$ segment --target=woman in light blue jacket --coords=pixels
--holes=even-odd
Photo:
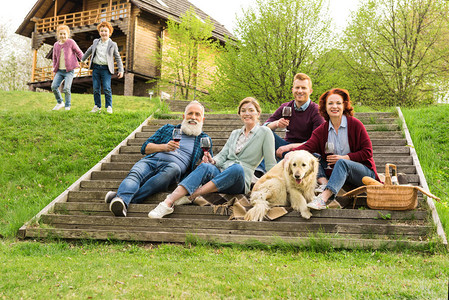
[[[207,152],[203,157],[203,163],[198,166],[195,170],[186,177],[170,195],[153,210],[149,214],[149,218],[161,218],[166,215],[171,214],[174,210],[173,206],[188,203],[192,200],[201,195],[216,192],[231,194],[245,194],[249,192],[251,181],[254,171],[264,158],[267,171],[273,167],[276,163],[274,148],[274,138],[271,130],[267,127],[259,125],[261,110],[257,100],[251,97],[247,97],[241,101],[238,108],[238,112],[244,125],[241,129],[234,130],[220,153],[213,158]],[[190,198],[184,197],[189,194]]]

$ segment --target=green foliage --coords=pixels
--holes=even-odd
[[[255,6],[245,11],[243,17],[237,20],[235,31],[238,41],[228,40],[226,50],[217,60],[218,70],[216,79],[211,89],[211,98],[218,102],[235,103],[248,96],[256,97],[259,101],[279,104],[292,98],[291,88],[294,75],[299,72],[306,73],[313,72],[316,78],[319,71],[314,70],[313,62],[323,51],[329,36],[329,19],[325,17],[326,8],[323,0],[306,1],[302,0],[257,0]],[[313,76],[311,80],[318,80]]]
[[[29,39],[19,35],[13,34],[13,29],[10,24],[1,22],[0,25],[0,90],[16,91],[21,90],[28,90],[27,82],[30,82],[32,67],[32,61],[33,57],[30,48],[30,43]],[[49,45],[44,45],[37,51],[37,66],[46,66],[51,64],[51,60],[45,59],[45,56],[51,48]]]
[[[360,5],[350,24],[346,29],[343,44],[346,62],[350,67],[352,79],[352,84],[356,92],[355,96],[363,101],[363,103],[372,106],[416,106],[434,102],[434,93],[438,90],[435,84],[448,79],[447,58],[449,54],[449,45],[447,41],[449,23],[447,16],[449,12],[448,4],[444,1],[426,0],[364,0]]]
[[[166,36],[159,39],[162,46],[162,51],[156,54],[156,58],[161,68],[161,83],[166,85],[169,83],[176,83],[180,85],[180,91],[181,97],[176,98],[189,99],[189,94],[193,88],[204,88],[206,81],[210,79],[214,66],[214,59],[219,44],[212,39],[212,33],[214,27],[209,17],[203,20],[196,14],[194,8],[190,7],[188,11],[180,16],[180,24],[170,17],[167,23]]]
[[[0,92],[0,139],[2,143],[0,150],[0,206],[0,234],[4,236],[13,236],[21,226],[55,198],[113,149],[149,116],[158,105],[158,98],[149,103],[146,98],[114,96],[114,114],[93,114],[88,112],[93,104],[93,96],[72,94],[72,111],[50,111],[55,102],[53,94],[47,93],[17,92]]]

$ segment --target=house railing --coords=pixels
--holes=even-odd
[[[44,81],[53,80],[54,76],[53,70],[52,72],[53,67],[50,65],[51,66],[40,67],[36,67],[34,73],[34,78],[31,79],[31,82],[39,82]],[[86,65],[82,65],[81,68],[77,68],[74,73],[74,77],[80,77],[91,76],[92,74],[92,70],[88,68],[89,60],[88,62],[87,60]],[[126,60],[126,56],[122,55],[121,58],[124,66]],[[117,72],[118,68],[117,69],[117,64],[116,62],[114,63],[115,67],[115,71]]]
[[[128,3],[121,3],[108,7],[100,8],[93,10],[85,11],[45,18],[44,19],[34,18],[36,32],[41,33],[55,31],[58,25],[65,24],[71,28],[79,26],[86,26],[91,25],[105,21],[117,20],[126,18],[130,15],[131,5],[128,1]]]

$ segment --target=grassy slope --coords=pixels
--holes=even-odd
[[[71,112],[49,110],[54,106],[53,94],[24,92],[14,93],[0,92],[0,136],[2,143],[0,150],[0,234],[10,237],[0,242],[0,298],[46,298],[51,297],[74,298],[144,298],[225,298],[409,298],[447,298],[447,279],[449,275],[449,262],[447,254],[393,253],[389,252],[314,250],[231,247],[217,247],[162,245],[87,242],[73,244],[61,241],[43,243],[15,241],[12,237],[19,227],[101,159],[144,120],[155,106],[148,99],[114,96],[114,115],[87,113],[93,105],[92,95],[73,95]]]
[[[439,105],[418,109],[404,109],[402,110],[410,132],[424,173],[431,192],[443,200],[436,204],[438,212],[447,236],[449,239],[449,137],[449,105]]]
[[[135,97],[113,97],[115,114],[92,114],[88,112],[93,105],[92,95],[72,95],[72,111],[50,111],[54,104],[54,96],[48,93],[14,92],[16,93],[0,92],[0,139],[2,143],[0,151],[0,228],[0,234],[6,236],[14,235],[18,228],[38,212],[100,160],[151,114],[157,102],[150,103],[148,99]]]

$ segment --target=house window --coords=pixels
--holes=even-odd
[[[114,8],[114,12],[109,12],[112,13],[108,19],[108,17],[107,13],[109,5],[109,1],[100,4],[100,22],[104,21],[120,19],[121,18],[125,18],[126,16],[125,5],[127,2],[127,0],[115,0],[117,1],[112,1],[112,5]]]

